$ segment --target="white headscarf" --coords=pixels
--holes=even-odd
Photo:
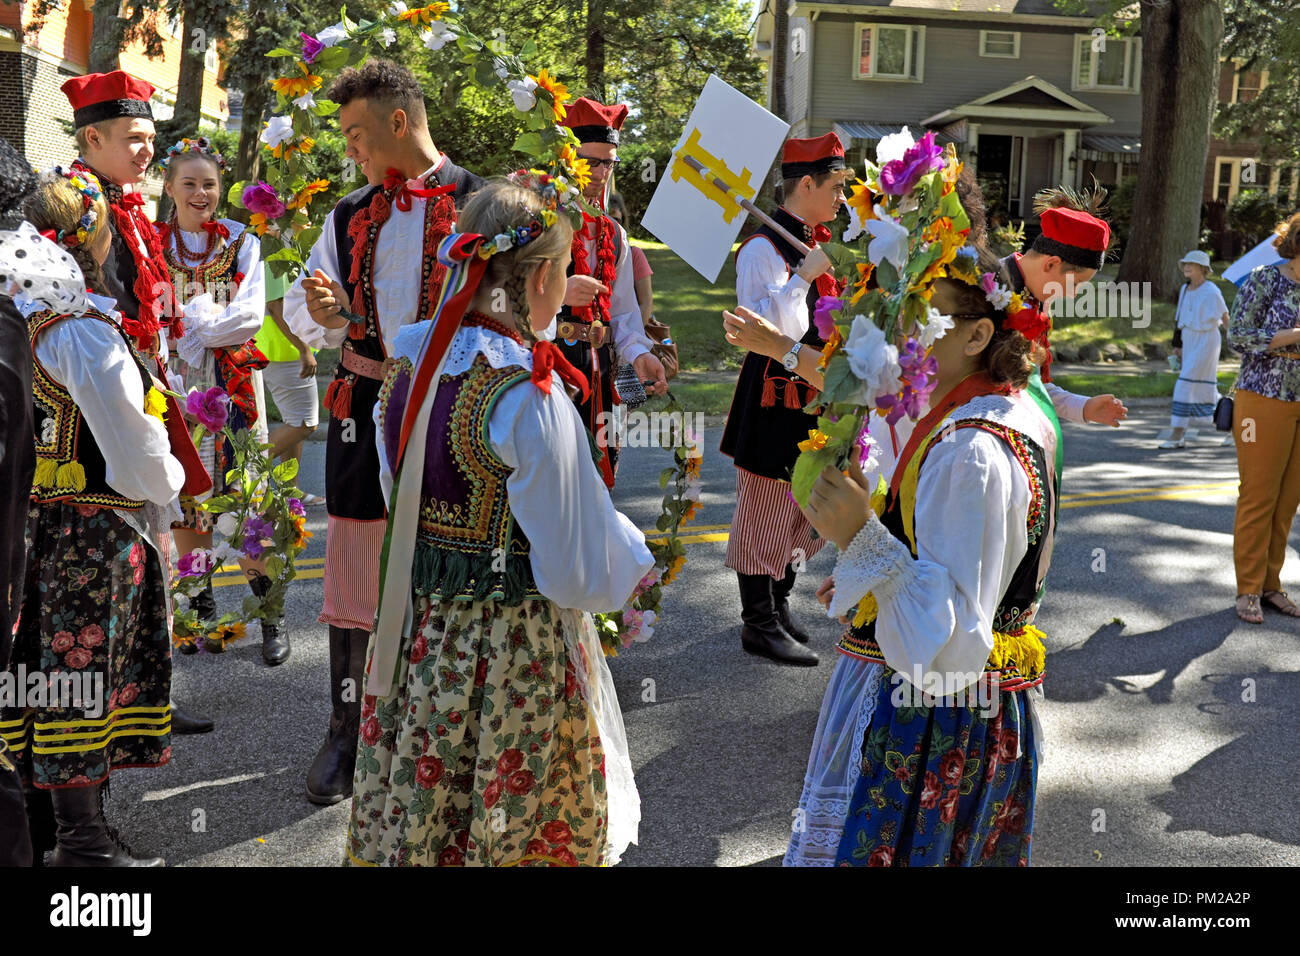
[[[44,308],[61,313],[82,313],[91,307],[85,288],[85,279],[80,268],[69,252],[40,234],[30,222],[23,221],[15,231],[0,231],[0,292],[11,296],[24,316]]]

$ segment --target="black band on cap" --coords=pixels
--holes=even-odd
[[[600,125],[584,125],[571,128],[580,143],[587,143],[592,142],[613,144],[617,146],[619,142],[619,131],[611,127]]]
[[[806,175],[816,175],[846,169],[844,157],[834,156],[809,162],[783,163],[781,169],[783,180],[798,179]]]
[[[1100,270],[1104,262],[1105,251],[1090,250],[1055,240],[1041,233],[1032,243],[1032,251],[1057,257],[1076,267]]]
[[[134,117],[153,120],[151,108],[147,101],[132,99],[123,99],[100,102],[74,111],[74,127],[79,128],[99,122],[122,117]]]

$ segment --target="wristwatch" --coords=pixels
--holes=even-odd
[[[783,357],[781,361],[784,368],[789,371],[796,371],[798,366],[798,355],[804,343],[797,341]]]

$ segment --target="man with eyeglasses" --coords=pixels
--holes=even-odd
[[[618,452],[613,415],[615,400],[614,375],[620,364],[630,363],[650,394],[666,394],[667,382],[663,365],[651,352],[651,341],[645,332],[635,292],[626,231],[606,215],[585,216],[582,230],[575,232],[566,298],[557,320],[557,342],[565,357],[588,378],[592,388],[588,400],[579,405],[579,412],[604,454],[599,466],[608,488],[614,485]],[[574,131],[580,143],[578,154],[590,166],[591,178],[584,192],[588,201],[605,211],[616,165],[621,127],[629,111],[625,103],[610,107],[584,96],[568,108],[564,124]]]

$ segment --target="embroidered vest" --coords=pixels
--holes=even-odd
[[[770,479],[788,480],[799,453],[797,446],[815,425],[817,417],[802,410],[820,394],[811,384],[795,373],[786,370],[780,362],[755,353],[748,353],[743,363],[722,438],[721,451],[733,458],[736,466]],[[822,349],[824,344],[811,320],[816,302],[823,295],[834,295],[841,291],[840,284],[828,274],[811,284],[807,296],[809,327],[800,340],[807,347]],[[787,264],[788,274],[794,274],[804,255],[764,223],[745,242],[769,240]],[[774,219],[811,247],[817,244],[813,228],[783,208],[777,208]]]
[[[1029,481],[1030,503],[1027,518],[1028,546],[995,610],[993,621],[994,647],[985,666],[985,675],[997,675],[1001,692],[1023,690],[1043,683],[1046,655],[1041,631],[1032,626],[1044,586],[1046,560],[1050,554],[1055,518],[1055,501],[1047,477],[1049,473],[1042,447],[1020,432],[1000,423],[978,418],[953,421],[951,428],[978,428],[998,437],[1010,447]],[[915,496],[919,472],[930,449],[948,430],[945,422],[930,435],[903,479],[897,494],[890,496],[880,522],[917,556],[914,535]],[[868,595],[866,622],[855,621],[836,646],[840,653],[884,664],[885,659],[874,637],[875,624],[874,599]]]
[[[127,510],[139,510],[146,502],[127,498],[110,487],[106,480],[106,463],[91,431],[67,389],[52,379],[35,356],[35,343],[40,331],[69,316],[42,309],[27,318],[28,332],[33,351],[33,390],[34,428],[37,465],[30,498],[36,504],[65,502]],[[153,382],[140,356],[131,348],[147,396]],[[85,315],[106,322],[121,335],[121,328],[103,313],[92,310]],[[123,334],[124,341],[131,347],[129,339]]]
[[[226,305],[233,299],[236,288],[244,278],[237,270],[238,254],[242,242],[249,238],[248,232],[241,232],[235,240],[227,243],[212,259],[202,264],[192,265],[182,262],[169,241],[165,248],[164,255],[178,299],[183,302],[210,291],[219,307]],[[178,237],[175,241],[180,242],[184,240]]]
[[[455,376],[443,375],[430,413],[412,583],[415,593],[441,600],[494,601],[510,606],[538,596],[529,561],[529,541],[514,522],[505,482],[513,470],[493,453],[489,439],[489,422],[496,403],[508,388],[531,377],[528,369],[517,365],[495,370],[481,354],[465,372]],[[391,469],[412,377],[412,363],[404,357],[398,359],[379,394],[380,420]]]

